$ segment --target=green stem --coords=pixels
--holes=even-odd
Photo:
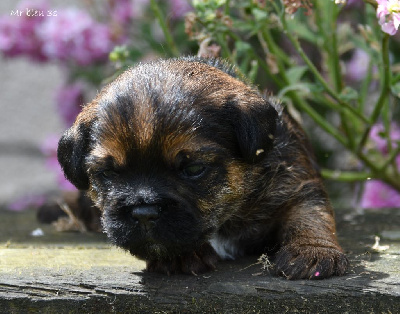
[[[340,143],[345,147],[348,147],[348,143],[345,137],[337,131],[337,128],[333,126],[323,117],[306,102],[301,98],[294,92],[290,92],[286,95],[288,95],[298,107],[308,115],[324,130],[333,137]]]
[[[377,4],[376,0],[362,0],[365,2],[372,5],[375,9],[377,8]]]
[[[382,49],[383,75],[381,91],[380,95],[373,111],[370,118],[370,123],[365,130],[358,146],[358,151],[361,152],[365,145],[369,136],[372,126],[376,123],[380,113],[388,98],[390,91],[390,85],[391,75],[390,71],[389,50],[389,35],[385,33],[382,42]]]
[[[276,75],[271,72],[270,69],[268,65],[263,58],[261,58],[258,54],[253,51],[252,53],[252,57],[256,59],[262,68],[275,83],[279,88],[283,88],[286,84],[283,80]],[[242,41],[240,37],[236,34],[230,30],[228,30],[228,35],[235,41]]]
[[[338,132],[336,128],[329,123],[316,111],[307,103],[295,92],[291,91],[286,94],[292,99],[294,103],[311,117],[318,125],[342,144],[347,147],[347,142],[345,138]],[[277,52],[274,50],[275,46],[271,35],[268,29],[264,29],[261,34],[265,41],[268,46],[268,48],[273,55]],[[279,58],[276,58],[280,76],[285,85],[285,86],[289,85],[289,80],[286,75],[286,71],[284,66]]]
[[[362,172],[340,171],[335,171],[327,169],[322,169],[321,172],[322,176],[326,179],[328,179],[345,182],[350,182],[363,181],[371,179],[379,179],[390,185],[397,190],[400,191],[400,182],[394,178],[389,176],[379,177],[375,176],[371,173]]]
[[[387,100],[390,92],[390,88],[391,74],[390,70],[389,49],[389,35],[385,34],[382,40],[382,53],[383,69],[384,73],[383,78],[383,84],[380,96],[371,116],[371,122],[374,124],[377,120],[381,111]]]
[[[278,56],[275,43],[269,30],[266,27],[261,30],[261,36],[267,46],[267,47],[263,49],[268,58],[269,53],[270,54],[277,57],[275,58],[277,66],[279,70],[279,72],[282,77],[286,75],[285,74],[286,70],[282,62],[282,59]],[[284,80],[287,82],[286,78]]]
[[[346,147],[348,146],[347,140],[340,134],[334,126],[333,126],[316,111],[295,92],[292,91],[287,93],[294,103],[305,112],[323,129],[329,134]],[[272,37],[268,29],[264,29],[262,32],[262,35],[271,53],[275,55],[276,51],[273,49],[275,48]],[[284,66],[278,57],[277,59],[277,65],[279,70],[279,74],[286,87],[289,84],[289,80],[286,75],[286,71]]]
[[[384,164],[383,164],[379,170],[380,172],[384,172],[389,166],[394,163],[396,158],[400,153],[400,143],[398,143],[398,145],[397,149],[392,150]],[[397,165],[395,165],[395,169],[397,169]]]
[[[364,112],[364,109],[367,96],[370,90],[370,86],[372,81],[373,69],[373,63],[371,60],[369,63],[367,74],[365,78],[362,83],[360,90],[359,97],[359,107],[358,109],[360,113]]]
[[[150,0],[150,5],[152,10],[156,17],[165,37],[167,44],[169,48],[170,52],[171,55],[176,57],[179,56],[179,52],[177,48],[173,39],[173,37],[169,29],[158,4],[156,0]]]
[[[400,192],[400,182],[399,178],[391,174],[389,174],[387,170],[383,172],[382,170],[382,166],[379,165],[370,160],[362,153],[361,153],[357,155],[362,162],[371,170],[375,178],[379,179],[390,185],[398,191]]]
[[[259,63],[259,64],[261,67],[263,69],[279,88],[283,88],[286,85],[281,78],[276,75],[272,74],[269,67],[263,58],[254,53],[254,58],[256,58]]]
[[[328,62],[330,70],[329,72],[335,88],[335,92],[340,94],[343,88],[342,75],[340,65],[340,60],[338,51],[337,38],[337,26],[338,6],[332,3],[330,5],[334,13],[324,16],[328,17],[328,21],[324,21],[321,19],[319,19],[320,23],[320,29],[325,38],[325,50],[327,51],[329,58]],[[350,149],[353,150],[356,144],[354,137],[354,133],[349,124],[350,120],[347,111],[341,111],[340,115],[341,119],[343,130],[347,137]],[[324,30],[324,25],[328,24],[327,31]],[[321,17],[324,12],[320,12]]]
[[[321,172],[322,176],[327,179],[337,180],[340,181],[347,182],[364,181],[369,179],[373,177],[374,176],[370,173],[363,172],[341,171],[326,169],[322,169]]]
[[[340,115],[342,128],[348,139],[348,148],[352,151],[354,151],[356,148],[356,141],[354,137],[354,132],[351,128],[349,124],[350,119],[347,113],[342,112]]]
[[[387,175],[383,177],[382,180],[383,181],[400,192],[400,180],[396,177]]]
[[[305,53],[300,44],[297,38],[296,38],[289,32],[285,30],[285,33],[303,60],[309,68],[317,80],[322,86],[328,94],[342,106],[347,109],[355,116],[364,122],[368,124],[370,123],[369,119],[359,112],[353,106],[346,102],[342,100],[338,94],[330,87],[322,76],[312,62]],[[287,28],[285,18],[283,18],[282,22],[286,30]]]
[[[338,52],[337,41],[336,30],[332,35],[332,43],[331,56],[333,60],[332,61],[333,66],[334,80],[336,92],[340,93],[342,91],[343,83],[341,78],[342,78],[340,67]],[[336,29],[336,23],[334,23],[335,29]]]
[[[224,7],[224,14],[228,16],[230,15],[230,0],[227,0]]]
[[[260,30],[262,31],[258,31],[257,34],[258,39],[263,49],[265,54],[267,55],[272,52],[275,56],[279,56],[279,58],[284,64],[289,66],[294,64],[293,63],[293,62],[287,54],[277,45],[273,39],[272,35],[269,30],[267,30],[268,25],[264,25],[266,26]]]
[[[317,102],[320,105],[322,105],[332,110],[339,112],[341,112],[341,107],[338,106],[337,103],[333,102],[330,98],[325,97],[323,94],[319,93],[315,93],[312,97],[313,97],[313,100]]]
[[[317,0],[316,6],[319,11],[317,14],[320,18],[317,18],[319,29],[324,38],[324,47],[328,54],[329,58],[328,60],[329,70],[333,84],[334,84],[336,93],[341,93],[343,86],[339,55],[338,51],[337,36],[337,19],[339,12],[339,6],[331,2],[326,3],[321,7]],[[330,9],[333,10],[326,15],[326,9]]]
[[[217,41],[218,41],[221,47],[222,51],[222,57],[228,60],[232,63],[234,63],[232,59],[232,55],[230,50],[227,44],[226,37],[224,34],[220,33],[218,34],[216,34]]]

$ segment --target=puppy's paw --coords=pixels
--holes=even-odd
[[[196,275],[202,273],[216,269],[216,265],[219,259],[219,257],[212,247],[208,243],[205,244],[199,249],[195,251],[181,257],[181,270],[183,273]]]
[[[194,251],[176,257],[172,259],[166,259],[148,260],[146,263],[146,267],[147,271],[152,272],[164,273],[169,275],[176,273],[182,273],[196,275],[210,271],[216,269],[216,265],[219,259],[218,255],[216,253],[212,247],[207,243]]]
[[[277,274],[292,280],[299,279],[322,279],[334,276],[339,276],[344,274],[349,264],[348,260],[342,252],[334,246],[297,245],[293,244],[285,245],[276,253],[275,260],[275,269]]]
[[[171,275],[177,273],[180,268],[179,262],[180,261],[176,258],[172,259],[164,259],[146,260],[146,270],[149,272],[153,272]]]

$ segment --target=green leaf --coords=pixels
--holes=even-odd
[[[227,0],[193,0],[192,3],[193,7],[198,10],[205,9],[216,9],[224,5],[225,5]]]
[[[257,26],[256,26],[254,21],[247,21],[235,20],[234,18],[233,23],[233,29],[236,29],[245,34],[252,32],[257,32]]]
[[[316,45],[317,45],[320,40],[321,36],[317,33],[313,32],[308,24],[301,21],[298,21],[294,19],[292,20],[287,20],[288,27],[288,31],[295,34],[300,38]]]
[[[400,82],[397,82],[397,83],[391,86],[391,90],[392,94],[399,98],[400,98]]]
[[[257,22],[265,22],[263,21],[267,20],[268,16],[267,12],[263,10],[261,10],[257,8],[253,8],[252,11],[252,13],[254,17]]]
[[[354,89],[350,87],[347,87],[343,89],[339,96],[340,98],[341,99],[345,101],[358,100],[359,94],[358,96],[358,92]]]
[[[286,73],[288,79],[291,85],[292,84],[298,83],[307,70],[309,68],[306,66],[296,66],[287,70]]]
[[[114,62],[123,62],[128,58],[130,54],[129,51],[126,46],[115,46],[113,50],[109,54],[109,59]]]
[[[289,85],[282,89],[280,91],[277,96],[279,100],[280,99],[283,99],[285,94],[286,94],[293,91],[299,92],[301,94],[310,94],[312,90],[312,84],[306,83],[300,83],[296,84],[293,84]]]
[[[252,46],[249,44],[243,41],[236,41],[235,44],[236,49],[239,54],[245,53],[249,51],[250,50],[252,50]]]

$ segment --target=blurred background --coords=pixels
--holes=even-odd
[[[55,100],[55,92],[64,80],[62,69],[57,64],[32,62],[28,57],[14,58],[7,58],[1,57],[0,62],[0,203],[5,205],[23,198],[30,198],[58,188],[56,180],[56,173],[49,170],[46,166],[46,159],[40,148],[44,141],[52,134],[60,135],[64,127],[56,111]],[[0,2],[0,15],[10,16],[11,12],[17,8],[17,2],[12,0],[5,0]],[[66,1],[50,1],[52,7],[65,6]],[[70,1],[69,3],[77,5],[79,1]]]

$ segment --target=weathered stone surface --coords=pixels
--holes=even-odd
[[[13,214],[0,211],[0,313],[45,312],[70,313],[103,312],[162,313],[166,312],[241,313],[282,313],[287,312],[320,313],[397,313],[400,308],[400,241],[394,236],[400,229],[400,210],[372,212],[353,217],[343,212],[337,212],[339,237],[352,262],[347,276],[317,281],[290,281],[267,274],[261,274],[261,265],[255,264],[258,257],[248,257],[232,262],[220,262],[217,271],[198,276],[167,276],[143,272],[144,264],[122,251],[109,246],[103,234],[55,233],[51,226],[38,225],[32,212]],[[29,234],[40,226],[45,235],[41,237],[34,237]],[[377,235],[382,235],[378,251],[372,249]]]

